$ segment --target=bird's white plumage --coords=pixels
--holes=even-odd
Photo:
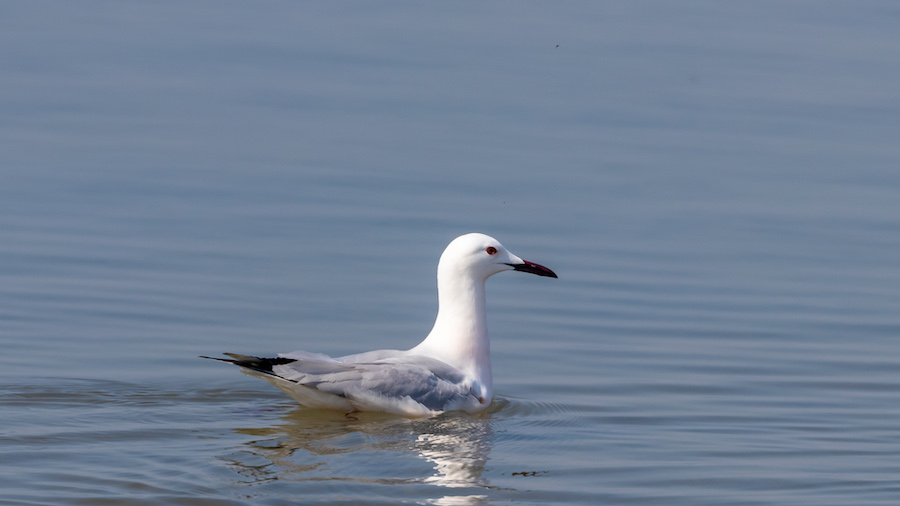
[[[433,329],[421,343],[408,350],[378,350],[336,358],[304,351],[280,354],[278,360],[231,355],[239,360],[227,360],[243,367],[244,372],[265,379],[304,406],[349,411],[383,411],[409,416],[429,416],[452,410],[481,411],[490,404],[493,396],[490,350],[485,311],[485,281],[490,275],[507,270],[520,270],[544,276],[557,277],[549,269],[523,260],[509,252],[495,239],[486,235],[474,233],[461,236],[450,243],[441,256],[438,268],[439,310]]]

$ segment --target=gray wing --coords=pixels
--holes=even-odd
[[[433,411],[442,411],[478,401],[472,384],[461,371],[441,361],[427,357],[387,352],[366,356],[367,354],[336,359],[322,355],[303,352],[295,352],[281,356],[291,362],[272,364],[271,373],[299,384],[356,401],[377,402],[379,398],[386,400],[401,400],[410,399]],[[345,362],[346,359],[379,358],[369,362]]]

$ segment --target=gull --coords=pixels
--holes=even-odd
[[[446,247],[439,260],[437,276],[439,306],[434,326],[423,342],[408,350],[383,349],[334,358],[321,354],[301,351],[279,354],[275,359],[227,353],[230,359],[206,357],[240,366],[245,373],[264,379],[305,407],[340,410],[348,413],[360,411],[378,411],[413,417],[435,416],[444,412],[459,410],[474,414],[487,408],[494,397],[485,301],[485,281],[496,273],[510,270],[557,278],[556,274],[544,266],[524,260],[513,254],[494,238],[480,233],[470,233],[456,238]]]

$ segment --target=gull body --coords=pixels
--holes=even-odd
[[[445,411],[462,410],[472,413],[488,408],[494,395],[485,300],[485,281],[492,275],[509,269],[555,278],[556,274],[546,267],[523,260],[510,252],[494,238],[480,233],[470,233],[454,239],[441,254],[437,272],[439,307],[434,326],[423,342],[408,350],[378,350],[335,358],[320,354],[298,351],[282,354],[274,359],[226,353],[231,359],[213,358],[240,366],[244,372],[265,379],[302,405],[308,407],[355,411],[382,411],[408,416],[432,416]]]

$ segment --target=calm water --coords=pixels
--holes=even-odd
[[[900,504],[900,19],[896,2],[649,2],[634,3],[318,3],[9,3],[0,8],[0,502],[4,504],[418,504],[857,505]],[[196,356],[226,352],[267,354],[302,349],[334,354],[414,346],[434,323],[436,260],[449,239],[471,230],[493,234],[519,256],[554,268],[560,280],[504,273],[488,281],[496,402],[481,416],[454,414],[423,420],[302,410],[264,382]]]

